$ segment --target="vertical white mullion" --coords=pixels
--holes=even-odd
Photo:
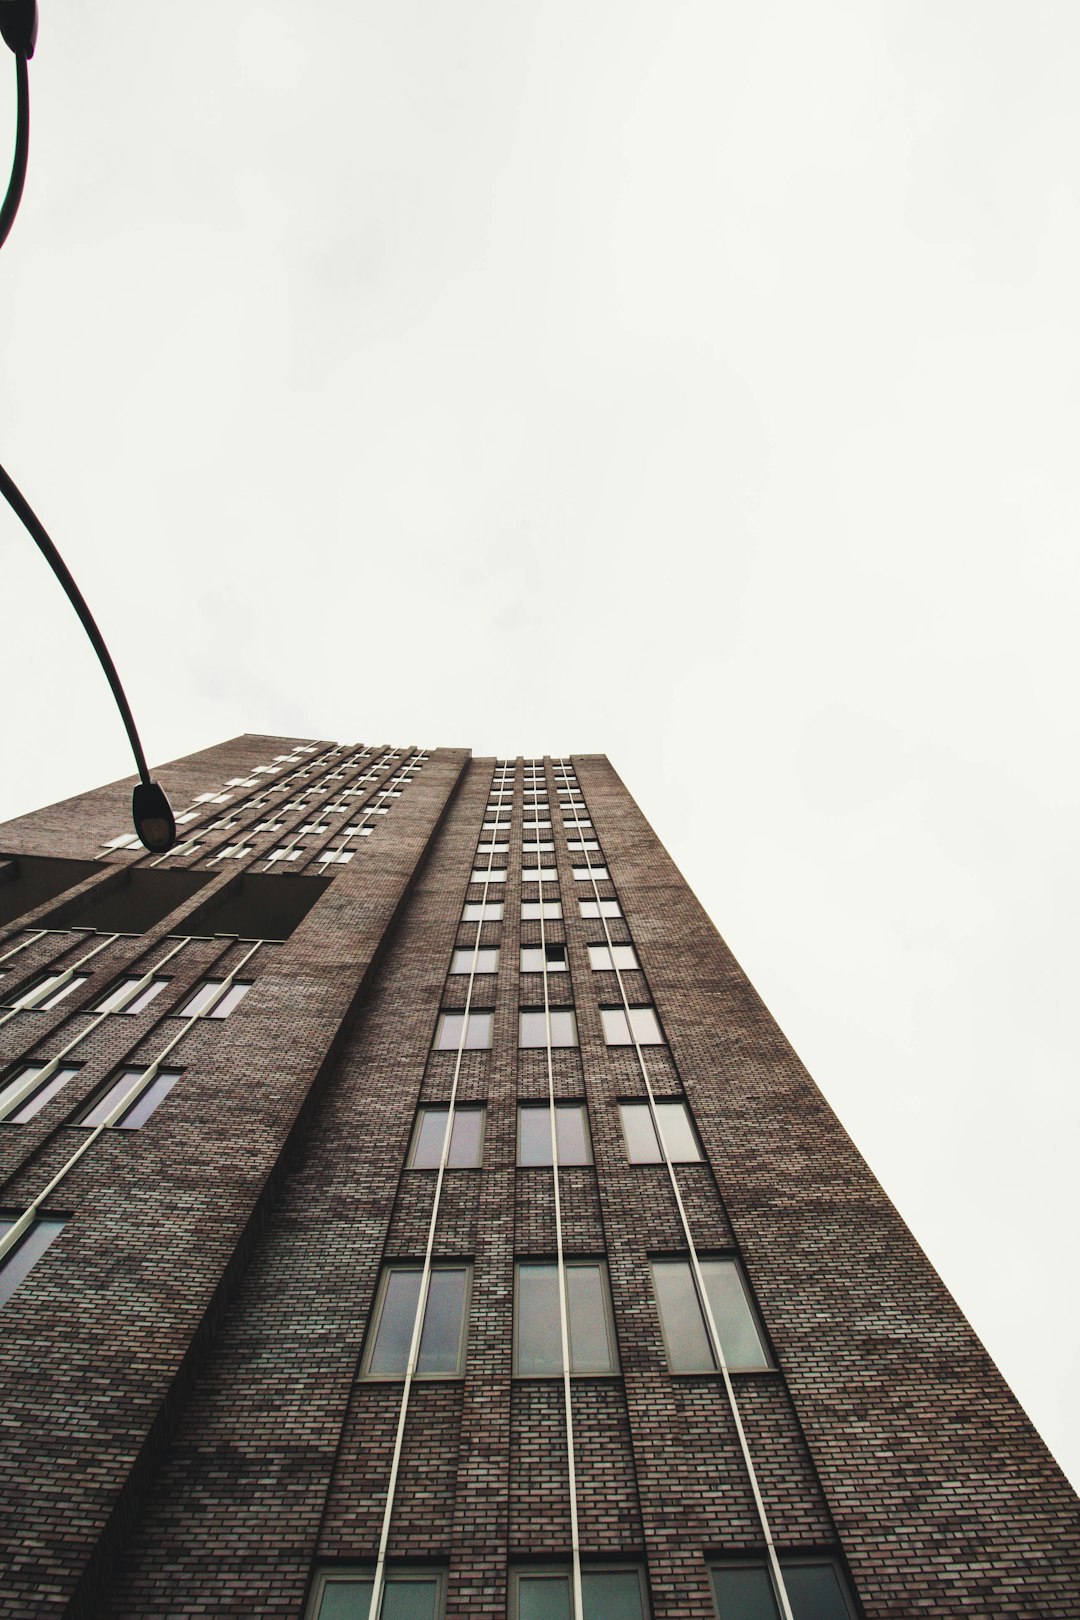
[[[643,1052],[635,1031],[621,969],[617,966],[608,919],[604,916],[590,852],[583,847],[582,851],[604,932],[612,968],[616,976],[630,1039],[633,1045],[646,1093],[651,1118],[668,1175],[690,1259],[693,1279],[706,1327],[711,1350],[724,1384],[766,1549],[770,1577],[783,1620],[794,1620],[793,1614],[750,1447],[743,1425],[735,1391],[704,1281],[697,1249],[679,1187],[675,1165],[671,1158],[656,1107],[655,1097]],[[582,846],[586,843],[577,801],[571,800],[576,830]],[[575,766],[574,775],[580,789]]]

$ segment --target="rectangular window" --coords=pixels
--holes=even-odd
[[[121,1013],[132,1016],[141,1012],[165,987],[169,980],[164,978],[154,978],[138,994],[132,994],[145,976],[134,977],[130,976],[121,980],[93,1009],[97,1013]]]
[[[493,1011],[487,1010],[467,1013],[445,1012],[439,1014],[434,1045],[436,1050],[481,1049],[490,1049],[492,1041]]]
[[[0,1121],[16,1124],[25,1123],[50,1101],[78,1072],[79,1065],[61,1065],[50,1077],[46,1078],[51,1065],[44,1063],[32,1062],[21,1064],[0,1083]]]
[[[599,851],[599,842],[595,839],[580,839],[576,840],[568,840],[568,850],[572,855],[595,851]]]
[[[521,1009],[519,1023],[519,1048],[546,1048],[548,1044],[548,1029],[550,1024],[550,1043],[552,1047],[577,1047],[578,1041],[575,1015],[573,1009],[549,1009],[547,1013],[542,1009]]]
[[[164,1100],[180,1076],[181,1070],[160,1069],[148,1084],[139,1085],[151,1070],[139,1067],[126,1067],[110,1084],[78,1122],[83,1127],[94,1127],[104,1123],[125,1098],[129,1099],[128,1105],[113,1123],[113,1127],[129,1130],[141,1128]]]
[[[489,856],[508,853],[509,847],[508,843],[502,842],[493,842],[478,845],[477,852],[478,858],[484,860]]]
[[[589,945],[588,950],[592,971],[637,970],[640,966],[633,945],[619,944],[609,948],[607,945]]]
[[[474,869],[471,874],[470,883],[502,883],[506,881],[507,874],[505,869],[493,868],[489,869],[485,868],[480,870]]]
[[[576,866],[572,867],[573,876],[576,881],[604,881],[609,879],[608,869],[602,865],[591,866]]]
[[[502,920],[503,914],[503,902],[486,901],[484,902],[468,902],[463,906],[462,917],[462,922],[497,922]]]
[[[498,971],[500,954],[498,946],[485,948],[460,948],[453,951],[449,972],[453,975],[476,973],[494,973]]]
[[[583,919],[612,918],[621,917],[618,901],[614,899],[603,899],[599,900],[579,900],[579,914]]]
[[[601,1007],[601,1016],[605,1041],[610,1046],[638,1044],[643,1046],[665,1044],[654,1009],[649,1006],[634,1006],[629,1008],[629,1023],[626,1010],[621,1007]]]
[[[34,1221],[20,1241],[0,1260],[0,1305],[5,1304],[38,1260],[64,1227],[65,1218],[39,1217]],[[15,1223],[15,1217],[0,1217],[0,1237],[4,1236]]]
[[[674,1162],[698,1162],[702,1156],[686,1104],[680,1101],[656,1101],[655,1108],[670,1159]],[[661,1163],[663,1159],[648,1103],[633,1102],[619,1104],[629,1161],[633,1163]]]
[[[270,862],[289,861],[295,861],[301,859],[305,853],[303,846],[298,845],[290,847],[280,847],[270,852],[267,858]]]
[[[390,1265],[383,1269],[362,1366],[362,1376],[370,1378],[401,1378],[405,1375],[419,1301],[422,1273],[420,1265]],[[464,1372],[466,1326],[471,1267],[463,1266],[436,1266],[432,1270],[415,1376],[419,1377],[458,1377]]]
[[[556,866],[546,867],[534,866],[523,868],[521,876],[523,882],[534,882],[539,883],[558,882],[558,872]]]
[[[538,833],[551,828],[551,821],[546,819],[524,821],[522,828],[523,838],[535,838]]]
[[[478,1167],[482,1164],[485,1111],[483,1107],[464,1106],[455,1108],[447,1165],[449,1169]],[[425,1169],[438,1169],[443,1148],[449,1111],[448,1107],[425,1107],[419,1109],[408,1161],[408,1168]]]
[[[854,1610],[849,1599],[846,1583],[833,1559],[781,1558],[780,1562],[784,1583],[795,1620],[853,1620]],[[781,1620],[769,1572],[763,1561],[740,1561],[714,1566],[710,1572],[718,1620]]]
[[[563,824],[564,829],[568,832],[580,832],[584,830],[592,831],[593,825],[590,819],[582,817],[578,817],[573,819],[564,819]]]
[[[318,861],[323,864],[348,864],[352,860],[354,852],[345,850],[328,850],[319,854]]]
[[[533,972],[553,972],[564,972],[568,970],[566,945],[521,946],[520,959],[520,971],[524,973]]]
[[[518,1110],[518,1147],[517,1162],[519,1166],[551,1166],[553,1162],[549,1104],[521,1104]],[[556,1142],[560,1166],[578,1166],[592,1163],[592,1158],[585,1103],[556,1103]]]
[[[653,1282],[671,1372],[712,1372],[715,1368],[704,1319],[695,1288],[689,1260],[652,1260]],[[736,1259],[730,1257],[702,1259],[700,1263],[706,1291],[729,1370],[736,1371],[769,1368],[771,1362]]]
[[[646,1620],[649,1612],[642,1573],[634,1567],[584,1567],[582,1577],[583,1620]],[[536,1570],[511,1571],[510,1620],[572,1620],[571,1588],[572,1576],[568,1569],[542,1565]]]
[[[380,1620],[440,1620],[445,1612],[445,1575],[425,1568],[419,1570],[391,1569],[386,1572]],[[369,1571],[336,1568],[317,1575],[311,1606],[307,1612],[311,1620],[368,1620],[374,1575]]]
[[[250,990],[252,981],[234,981],[225,993],[221,994],[225,979],[212,978],[202,981],[194,993],[179,1010],[179,1017],[210,1017],[220,1019],[228,1017]]]
[[[562,1373],[558,1267],[554,1262],[518,1262],[514,1304],[514,1373],[518,1376],[554,1376]],[[565,1263],[570,1369],[571,1374],[612,1374],[618,1371],[618,1365],[605,1268],[603,1261],[572,1260]]]
[[[538,920],[542,918],[549,920],[560,920],[562,916],[561,901],[548,900],[544,901],[526,901],[521,904],[521,920]]]
[[[63,972],[46,974],[35,982],[16,999],[10,1003],[13,1009],[26,1009],[47,1010],[53,1008],[74,991],[87,982],[88,974],[75,974],[70,978]]]
[[[531,858],[546,853],[554,853],[554,843],[550,840],[523,844],[522,851],[523,858]]]

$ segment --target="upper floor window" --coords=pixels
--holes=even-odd
[[[455,1108],[447,1161],[447,1168],[474,1168],[482,1165],[485,1110],[482,1106],[465,1105]],[[420,1169],[438,1168],[441,1160],[450,1108],[425,1106],[419,1110],[407,1163],[409,1168]]]
[[[524,821],[522,830],[525,837],[534,837],[539,831],[552,828],[550,819],[534,819]]]
[[[131,1130],[140,1128],[150,1117],[168,1094],[179,1078],[182,1071],[173,1069],[159,1069],[147,1083],[143,1084],[152,1069],[126,1066],[115,1080],[111,1082],[78,1122],[81,1126],[92,1127],[105,1124],[112,1113],[126,1101],[120,1115],[111,1121],[113,1128]]]
[[[518,1143],[517,1162],[519,1166],[552,1166],[552,1150],[550,1105],[544,1103],[518,1105]],[[592,1164],[592,1158],[585,1103],[576,1102],[558,1102],[555,1109],[556,1142],[560,1166],[576,1166]]]
[[[518,1376],[556,1376],[562,1373],[562,1361],[558,1266],[552,1262],[521,1261],[517,1264],[514,1306],[514,1373]],[[611,1374],[619,1371],[606,1271],[603,1261],[573,1259],[565,1263],[570,1372],[574,1374]]]
[[[846,1584],[834,1560],[829,1558],[781,1557],[780,1566],[794,1620],[854,1620],[854,1609],[850,1602]],[[713,1566],[710,1573],[719,1620],[781,1620],[768,1569],[761,1559],[727,1562]]]
[[[710,1372],[716,1370],[702,1309],[697,1294],[689,1259],[655,1259],[651,1263],[653,1282],[671,1372]],[[726,1362],[731,1371],[757,1370],[770,1367],[770,1359],[737,1261],[732,1257],[713,1257],[699,1261],[705,1289]]]
[[[441,1620],[445,1612],[445,1574],[425,1568],[392,1568],[386,1572],[384,1594],[381,1610],[382,1620]],[[372,1571],[336,1567],[317,1575],[310,1608],[307,1612],[311,1620],[367,1620],[373,1588]]]
[[[546,853],[554,853],[554,843],[550,840],[523,844],[522,851],[523,858],[530,858]]]
[[[467,1014],[455,1012],[444,1012],[439,1014],[434,1045],[438,1050],[479,1049],[489,1049],[492,1043],[493,1011],[472,1011]]]
[[[573,840],[568,840],[568,850],[572,855],[586,852],[586,851],[599,851],[599,842],[595,839],[583,839]]]
[[[562,918],[562,911],[561,902],[556,900],[547,900],[543,901],[523,901],[521,907],[521,920],[537,920],[543,918],[549,920],[558,920]]]
[[[505,869],[497,868],[474,869],[471,874],[470,883],[502,883],[506,881],[507,874]]]
[[[494,973],[498,971],[500,951],[498,947],[486,948],[458,948],[453,951],[449,971],[451,975]]]
[[[608,880],[609,874],[605,865],[594,865],[592,866],[576,866],[572,867],[573,876],[576,881],[603,881]]]
[[[53,1070],[52,1064],[39,1062],[23,1062],[0,1083],[0,1121],[16,1124],[26,1123],[79,1072],[79,1065],[62,1065]]]
[[[139,991],[138,986],[144,982],[144,976],[130,976],[122,979],[93,1009],[98,1013],[120,1013],[131,1016],[141,1013],[170,982],[165,978],[153,978]]]
[[[534,866],[523,868],[521,876],[523,882],[530,882],[541,883],[558,882],[558,871],[554,866],[548,867]]]
[[[20,1241],[0,1260],[0,1305],[5,1304],[31,1269],[62,1230],[66,1223],[64,1218],[41,1216],[32,1223]],[[14,1216],[0,1216],[0,1238],[10,1231],[16,1220]]]
[[[703,1158],[686,1104],[681,1101],[657,1101],[654,1106],[671,1162],[695,1162]],[[628,1157],[631,1163],[660,1163],[663,1158],[648,1102],[628,1102],[619,1104]]]
[[[637,1568],[623,1566],[586,1566],[581,1573],[583,1609],[583,1620],[645,1620],[649,1613],[643,1575]],[[569,1569],[546,1565],[510,1572],[509,1620],[572,1620],[571,1590],[572,1578]],[[755,1614],[748,1610],[743,1620],[756,1620]]]
[[[420,1297],[423,1267],[411,1264],[390,1264],[383,1269],[362,1364],[362,1376],[370,1378],[400,1378],[405,1376]],[[416,1367],[416,1377],[458,1377],[464,1372],[466,1329],[471,1268],[467,1265],[440,1264],[432,1268]]]
[[[520,947],[520,971],[524,973],[537,972],[564,972],[568,970],[566,945],[531,946]]]
[[[616,918],[622,916],[617,899],[579,900],[579,912],[583,919],[595,919],[603,917]]]
[[[577,1047],[578,1041],[575,1015],[573,1009],[522,1009],[520,1013],[519,1044],[520,1048],[546,1048],[550,1042],[551,1047]]]
[[[499,854],[507,854],[509,850],[509,845],[505,842],[492,842],[478,845],[477,856],[482,859],[486,859],[489,856]]]
[[[651,1045],[664,1044],[664,1039],[653,1007],[647,1006],[634,1006],[629,1008],[629,1022],[627,1012],[623,1007],[601,1007],[601,1016],[605,1040],[608,1045]]]
[[[637,970],[640,966],[633,946],[629,944],[617,944],[610,947],[606,945],[590,944],[588,950],[592,971]]]
[[[226,980],[217,978],[203,980],[193,994],[179,1010],[179,1017],[210,1017],[218,1019],[228,1017],[244,998],[252,986],[252,981],[235,981],[222,993]]]
[[[53,1008],[87,981],[88,975],[75,973],[69,977],[65,972],[45,974],[9,1004],[15,1009],[25,1009],[48,1010]]]
[[[462,914],[462,922],[497,922],[502,920],[503,914],[503,902],[479,901],[464,903]]]

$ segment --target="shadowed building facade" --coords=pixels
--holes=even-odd
[[[474,761],[466,750],[368,747],[247,735],[164,768],[182,840],[167,857],[148,857],[125,833],[130,784],[115,784],[0,826],[0,1508],[4,1526],[0,1618],[254,1616],[328,1620],[511,1616],[516,1620],[886,1620],[1080,1616],[1080,1527],[1075,1496],[978,1341],[605,758]]]

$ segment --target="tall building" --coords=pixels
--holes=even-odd
[[[0,827],[0,1276],[1,1616],[142,1620],[247,1615],[309,1620],[586,1617],[590,1620],[857,1620],[1080,1616],[1080,1528],[1075,1497],[999,1374],[605,758],[478,761],[464,750],[369,747],[245,735],[165,768],[183,840],[167,857],[148,857],[125,832],[130,784],[114,784]],[[1016,1308],[1038,1314],[1015,1277]]]

